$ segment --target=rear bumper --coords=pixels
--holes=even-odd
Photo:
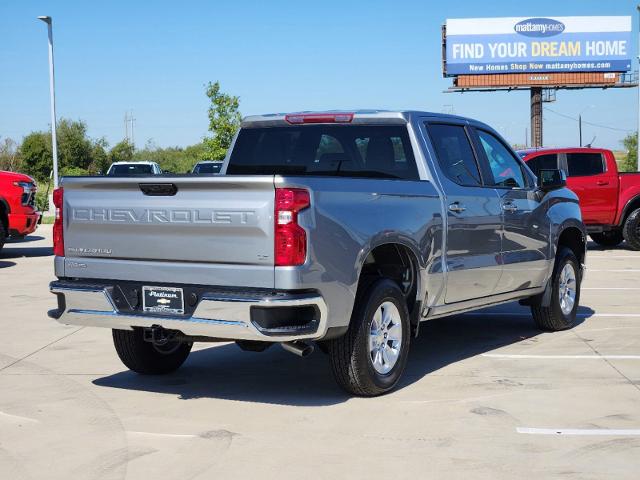
[[[8,215],[9,225],[9,234],[12,236],[24,236],[33,233],[36,229],[41,213],[35,212],[33,213],[25,214],[11,213]]]
[[[116,307],[113,294],[113,286],[101,284],[79,284],[75,282],[55,281],[50,284],[50,291],[58,296],[58,308],[48,312],[50,317],[63,324],[100,327],[115,329],[129,330],[135,327],[147,327],[158,326],[171,330],[177,330],[188,336],[202,336],[228,340],[251,340],[275,342],[322,338],[327,333],[327,310],[325,302],[320,295],[311,293],[261,292],[242,292],[204,292],[191,315],[171,315],[147,314],[140,312],[123,312]],[[295,312],[311,307],[316,313],[312,321],[302,326],[271,328],[262,328],[259,319],[264,318],[264,312],[282,313],[284,308]]]

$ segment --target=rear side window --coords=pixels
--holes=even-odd
[[[601,153],[566,153],[568,168],[568,176],[572,177],[575,176],[589,176],[604,173],[604,162]]]
[[[541,169],[558,169],[557,156],[556,154],[546,154],[535,157],[531,159],[526,162],[527,165],[538,178]]]
[[[290,126],[242,129],[235,143],[227,169],[227,174],[263,175],[268,174],[327,176],[342,176],[415,180],[419,179],[414,157],[405,126],[361,125],[321,125]]]
[[[435,149],[439,164],[445,175],[453,181],[461,185],[474,186],[481,184],[479,171],[469,139],[463,126],[444,124],[428,124],[427,126],[430,137]]]

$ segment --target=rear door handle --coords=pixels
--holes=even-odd
[[[597,182],[596,180],[596,185],[600,186],[604,186],[609,184],[609,182],[604,180],[598,180]]]
[[[514,204],[510,202],[507,202],[502,204],[502,209],[507,212],[514,212],[518,210],[518,207]]]
[[[451,212],[457,213],[461,213],[465,211],[467,209],[463,205],[458,202],[455,202],[451,204],[448,207]]]

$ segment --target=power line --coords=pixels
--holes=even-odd
[[[582,123],[585,124],[596,127],[601,128],[628,133],[634,131],[631,129],[623,129],[594,123],[583,120],[582,119]],[[548,111],[557,115],[564,118],[572,120],[578,122],[580,119],[558,112],[547,107],[544,107],[544,110]]]

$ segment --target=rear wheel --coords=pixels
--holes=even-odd
[[[3,248],[6,240],[7,235],[7,231],[2,217],[0,215],[0,250],[1,252]]]
[[[346,334],[329,342],[329,353],[334,376],[339,385],[349,393],[361,396],[373,396],[382,394],[392,389],[398,381],[406,365],[410,341],[410,328],[409,315],[405,298],[397,283],[387,279],[380,279],[371,284],[358,295],[348,330]]]
[[[182,365],[188,356],[193,344],[188,342],[169,341],[162,343],[154,343],[144,340],[143,330],[138,328],[133,330],[112,330],[114,345],[117,353],[122,362],[131,370],[141,374],[165,374],[176,370]]]
[[[581,278],[578,259],[570,249],[563,247],[558,251],[551,281],[551,300],[549,306],[541,306],[542,295],[535,299],[531,307],[532,314],[537,326],[543,330],[552,331],[564,330],[572,327],[575,322],[579,303]]]
[[[624,224],[623,231],[623,235],[629,247],[634,250],[640,250],[640,208],[631,212],[627,218]]]
[[[621,230],[612,230],[604,232],[590,234],[591,239],[596,243],[601,246],[606,247],[614,247],[620,244],[624,239],[623,235]]]

